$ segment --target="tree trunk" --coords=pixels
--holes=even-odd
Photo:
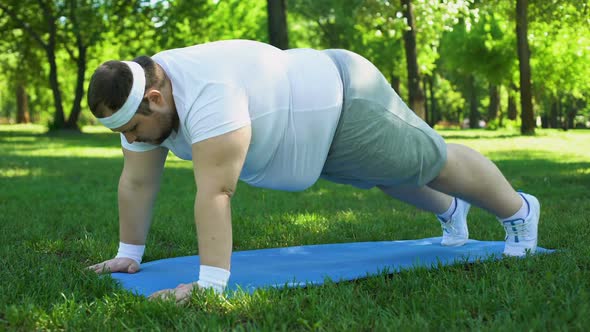
[[[83,97],[84,93],[84,83],[86,68],[86,55],[87,49],[80,41],[78,47],[77,68],[77,79],[74,102],[72,106],[72,109],[65,127],[69,129],[80,130],[77,124],[81,111],[81,101]]]
[[[500,102],[500,105],[498,109],[498,128],[502,128],[503,126],[503,122],[505,114],[504,113]]]
[[[558,122],[558,103],[556,98],[554,97],[551,103],[550,112],[548,122],[548,127],[551,128],[557,128],[559,127]]]
[[[65,123],[65,119],[60,89],[57,74],[57,67],[54,50],[49,51],[48,49],[47,55],[50,67],[49,79],[54,99],[54,104],[55,110],[53,123],[51,127],[54,129],[62,129]]]
[[[25,84],[19,83],[16,88],[17,106],[17,116],[16,123],[30,123],[30,117],[29,110],[28,97],[26,91]]]
[[[570,123],[569,111],[569,107],[570,106],[561,104],[563,114],[562,123],[562,129],[566,131],[570,129],[571,128]]]
[[[498,86],[494,84],[490,84],[489,89],[489,98],[490,100],[488,108],[488,122],[497,118],[500,106],[500,91]]]
[[[424,110],[425,118],[424,118],[427,124],[432,127],[432,115],[429,108],[428,101],[428,89],[426,77],[425,76],[422,80],[422,89],[424,92]]]
[[[508,89],[508,104],[507,115],[508,119],[512,120],[516,120],[516,119],[518,115],[517,107],[514,94],[515,93],[516,87],[512,83]]]
[[[420,75],[417,60],[416,37],[416,32],[413,8],[411,0],[401,0],[403,8],[403,13],[407,21],[408,27],[404,33],[404,40],[406,57],[408,74],[409,106],[420,118],[425,119],[425,96],[420,84]]]
[[[395,74],[396,73],[391,73],[391,85],[392,87],[398,95],[402,95],[400,93],[400,89],[401,81],[400,77]]]
[[[430,106],[430,111],[432,118],[432,122],[431,126],[434,126],[437,122],[441,120],[440,117],[438,110],[436,98],[434,90],[434,85],[435,81],[434,74],[433,75],[428,77],[429,79],[429,84]]]
[[[545,111],[544,113],[539,116],[541,124],[540,123],[540,128],[546,129],[551,127],[550,120],[552,110],[551,109],[553,106],[553,101],[552,97],[548,97],[543,95],[540,100],[542,104],[541,105],[542,109],[546,110]]]
[[[48,27],[48,39],[47,43],[43,45],[46,54],[50,69],[49,76],[49,82],[53,94],[55,111],[53,123],[50,129],[62,129],[65,123],[65,119],[61,95],[61,91],[59,86],[57,66],[55,52],[57,29],[56,22],[57,18],[53,11],[51,1],[38,1],[41,7]]]
[[[475,78],[472,74],[469,78],[469,98],[470,104],[469,123],[469,127],[473,129],[479,128],[479,121],[480,117],[479,115],[478,106],[477,87],[475,83]]]
[[[535,121],[532,100],[531,74],[530,61],[530,51],[527,37],[528,35],[528,27],[527,12],[528,0],[516,0],[516,25],[517,43],[519,63],[520,75],[521,111],[521,121],[522,119],[521,130],[521,134],[532,135],[535,133]]]
[[[578,109],[576,103],[574,99],[570,97],[568,97],[566,101],[567,103],[565,107],[566,111],[567,119],[567,127],[570,129],[575,129],[575,119],[577,115],[578,111]]]
[[[267,0],[268,27],[270,44],[276,47],[284,50],[288,48],[288,37],[287,26],[286,7],[285,0]]]

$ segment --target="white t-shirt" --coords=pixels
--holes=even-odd
[[[314,184],[319,177],[327,156],[341,112],[343,95],[342,82],[336,67],[330,58],[322,52],[309,49],[296,49],[284,51],[263,43],[243,40],[228,40],[161,52],[153,56],[153,60],[162,67],[172,82],[173,95],[180,122],[178,132],[174,132],[160,145],[170,150],[181,159],[192,160],[191,144],[232,131],[251,124],[252,138],[240,179],[254,186],[291,191],[303,190]],[[157,147],[144,143],[129,144],[121,134],[122,147],[134,151],[147,151]]]

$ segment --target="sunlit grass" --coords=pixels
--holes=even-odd
[[[48,128],[42,125],[34,124],[15,124],[13,125],[0,125],[0,132],[7,133],[20,133],[24,132],[28,134],[28,135],[33,134],[37,134],[46,133]]]
[[[589,145],[587,141],[590,130],[576,130],[565,132],[560,130],[550,129],[545,130],[538,130],[537,136],[519,136],[516,132],[490,131],[483,130],[463,131],[442,131],[443,136],[447,137],[448,141],[471,145],[470,141],[477,140],[472,144],[477,146],[477,150],[485,154],[493,154],[498,155],[499,159],[510,159],[515,150],[519,153],[528,153],[535,157],[545,157],[555,159],[568,159],[566,161],[588,160],[590,157],[590,150],[582,148]]]
[[[238,294],[228,300],[197,294],[185,308],[170,303],[150,302],[121,290],[110,278],[99,278],[83,269],[87,265],[112,257],[118,244],[116,188],[123,162],[118,135],[100,127],[84,127],[82,133],[47,133],[43,126],[0,126],[0,325],[0,330],[294,330],[507,330],[583,330],[590,325],[590,216],[590,131],[539,130],[537,137],[520,137],[516,131],[441,131],[448,141],[469,145],[493,159],[515,187],[538,195],[543,206],[539,244],[544,247],[561,249],[553,255],[444,267],[433,270],[419,269],[352,282],[297,289],[261,290],[253,294]],[[439,236],[440,228],[433,216],[386,197],[378,190],[361,191],[353,188],[321,181],[301,194],[251,188],[241,182],[232,204],[234,220],[234,249],[241,250],[309,244],[410,239]],[[148,261],[169,257],[198,254],[193,219],[194,182],[191,163],[169,156],[144,259]],[[476,239],[503,240],[503,231],[494,217],[478,209],[473,209],[469,216],[471,237]]]
[[[0,168],[0,177],[24,177],[39,176],[42,172],[40,168],[33,169],[29,168],[11,167],[8,167],[4,168]]]

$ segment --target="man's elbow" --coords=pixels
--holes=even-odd
[[[234,196],[235,192],[235,187],[225,186],[221,188],[221,194],[225,195],[226,196],[230,199]]]
[[[221,197],[225,198],[230,199],[235,195],[236,190],[235,186],[224,185],[208,186],[197,186],[197,196],[208,197]]]

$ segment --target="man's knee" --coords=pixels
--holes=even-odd
[[[450,177],[451,172],[452,174],[452,169],[453,165],[457,163],[457,150],[458,145],[450,143],[446,145],[447,152],[446,155],[446,159],[438,174],[428,185],[435,183],[446,182]]]

